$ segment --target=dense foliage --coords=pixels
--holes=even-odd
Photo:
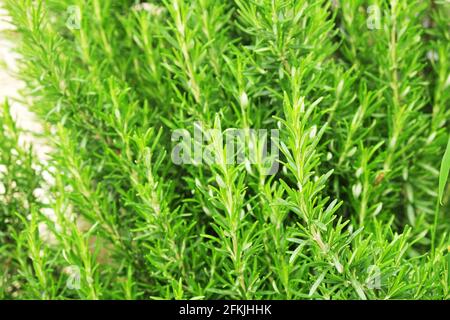
[[[209,298],[250,299],[449,299],[450,277],[447,262],[450,222],[446,195],[441,207],[438,200],[439,167],[448,140],[449,100],[449,4],[445,1],[397,0],[388,1],[266,0],[155,0],[140,4],[133,0],[6,0],[20,39],[21,75],[28,88],[22,93],[33,98],[29,108],[41,117],[54,151],[48,165],[38,164],[33,152],[18,145],[18,132],[5,104],[0,121],[0,226],[0,298],[93,299]],[[210,151],[217,161],[213,163],[176,164],[172,160],[172,133],[181,128],[194,137],[195,131],[215,129],[221,132],[231,128],[279,130],[279,171],[268,176],[262,163],[226,163],[227,150],[219,140],[212,139]],[[268,138],[254,139],[247,135],[244,153],[254,152],[260,158]],[[53,175],[51,184],[42,180],[42,173]],[[50,201],[41,201],[38,193],[46,193]]]

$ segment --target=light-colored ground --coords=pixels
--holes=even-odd
[[[23,132],[20,137],[21,146],[32,145],[37,158],[41,163],[45,163],[48,158],[48,154],[51,150],[47,141],[37,136],[44,131],[41,123],[37,118],[35,114],[27,108],[28,103],[22,103],[23,99],[20,94],[20,90],[24,87],[24,83],[18,79],[17,75],[18,69],[18,62],[19,56],[14,52],[16,44],[8,37],[8,33],[14,32],[14,26],[10,23],[11,19],[6,11],[2,6],[2,0],[0,0],[0,103],[3,103],[7,98],[11,106],[11,114],[16,121],[17,125]]]
[[[49,171],[48,165],[49,155],[52,150],[49,142],[40,136],[44,130],[43,126],[35,114],[29,110],[30,102],[23,98],[21,91],[25,85],[18,77],[19,68],[18,63],[20,56],[15,52],[16,44],[12,39],[19,39],[11,36],[14,32],[14,26],[10,23],[11,21],[7,11],[2,6],[2,0],[0,0],[0,103],[4,103],[6,98],[9,102],[12,116],[21,132],[19,140],[21,147],[26,148],[31,145],[34,152],[36,161],[35,166],[38,166],[43,178],[40,188],[34,190],[34,194],[39,201],[44,204],[49,204],[51,200],[49,189],[54,183],[53,178]],[[53,240],[48,231],[46,225],[41,223],[39,226],[41,236],[49,241]],[[54,211],[50,208],[41,209],[45,215],[53,219],[55,218]]]

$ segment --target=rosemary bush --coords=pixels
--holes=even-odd
[[[33,98],[30,108],[40,116],[54,150],[47,168],[37,162],[32,152],[18,145],[19,135],[6,105],[0,119],[0,263],[4,270],[0,279],[0,298],[29,299],[450,299],[448,256],[450,222],[446,195],[440,207],[438,197],[439,166],[448,140],[449,100],[449,4],[445,1],[397,0],[388,1],[186,0],[147,1],[121,0],[6,0],[6,6],[12,17],[20,40],[21,78],[28,84],[22,95]],[[226,162],[230,152],[216,133],[234,129],[262,129],[280,132],[276,144],[279,154],[269,175],[265,161]],[[208,140],[211,162],[174,163],[175,133],[179,129],[192,140],[200,132]],[[261,161],[270,137],[244,134],[243,155],[252,154]],[[43,172],[51,173],[53,182],[45,187],[50,200],[43,204],[35,193],[46,183],[41,177]]]

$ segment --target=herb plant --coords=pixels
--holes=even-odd
[[[20,76],[27,85],[22,95],[30,98],[30,109],[39,115],[53,150],[49,164],[41,164],[34,155],[40,151],[18,145],[20,135],[5,103],[0,118],[0,266],[0,298],[28,299],[450,299],[448,262],[449,231],[448,196],[445,186],[449,156],[446,152],[439,181],[441,163],[448,139],[449,101],[449,1],[395,0],[390,1],[262,0],[167,0],[142,2],[131,0],[5,0],[5,4],[14,21],[21,60]],[[265,161],[226,161],[230,154],[219,134],[233,129],[277,131],[277,142],[268,136],[242,135],[242,154],[264,159],[264,145],[274,143],[279,154],[269,175]],[[193,137],[201,132],[211,161],[174,162],[177,129],[190,138],[190,150],[199,147]],[[50,200],[42,202],[36,195],[36,189],[44,191]],[[43,171],[52,176],[52,184],[42,179]]]

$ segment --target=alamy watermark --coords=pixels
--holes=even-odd
[[[81,14],[81,10],[79,6],[72,5],[67,8],[67,16],[66,24],[67,28],[71,29],[72,30],[77,30],[81,28],[81,19],[82,15]]]
[[[173,162],[178,165],[199,165],[204,164],[208,165],[219,164],[225,165],[240,164],[244,164],[248,172],[251,171],[251,165],[257,165],[263,175],[273,175],[277,173],[279,169],[279,130],[275,129],[239,129],[233,128],[222,131],[218,129],[205,129],[200,122],[194,122],[193,137],[187,129],[177,129],[172,132],[172,141],[176,143],[172,151],[171,157]]]
[[[382,277],[381,270],[377,265],[371,265],[367,268],[367,272],[368,276],[366,279],[366,284],[369,289],[380,290],[381,288],[381,281]]]
[[[67,288],[71,290],[80,290],[81,286],[81,274],[80,269],[77,265],[72,265],[64,269],[65,272],[68,276],[66,283]]]
[[[371,30],[377,29],[377,30],[381,29],[381,11],[378,5],[370,5],[367,9],[367,15],[368,13],[367,22],[367,28]]]

